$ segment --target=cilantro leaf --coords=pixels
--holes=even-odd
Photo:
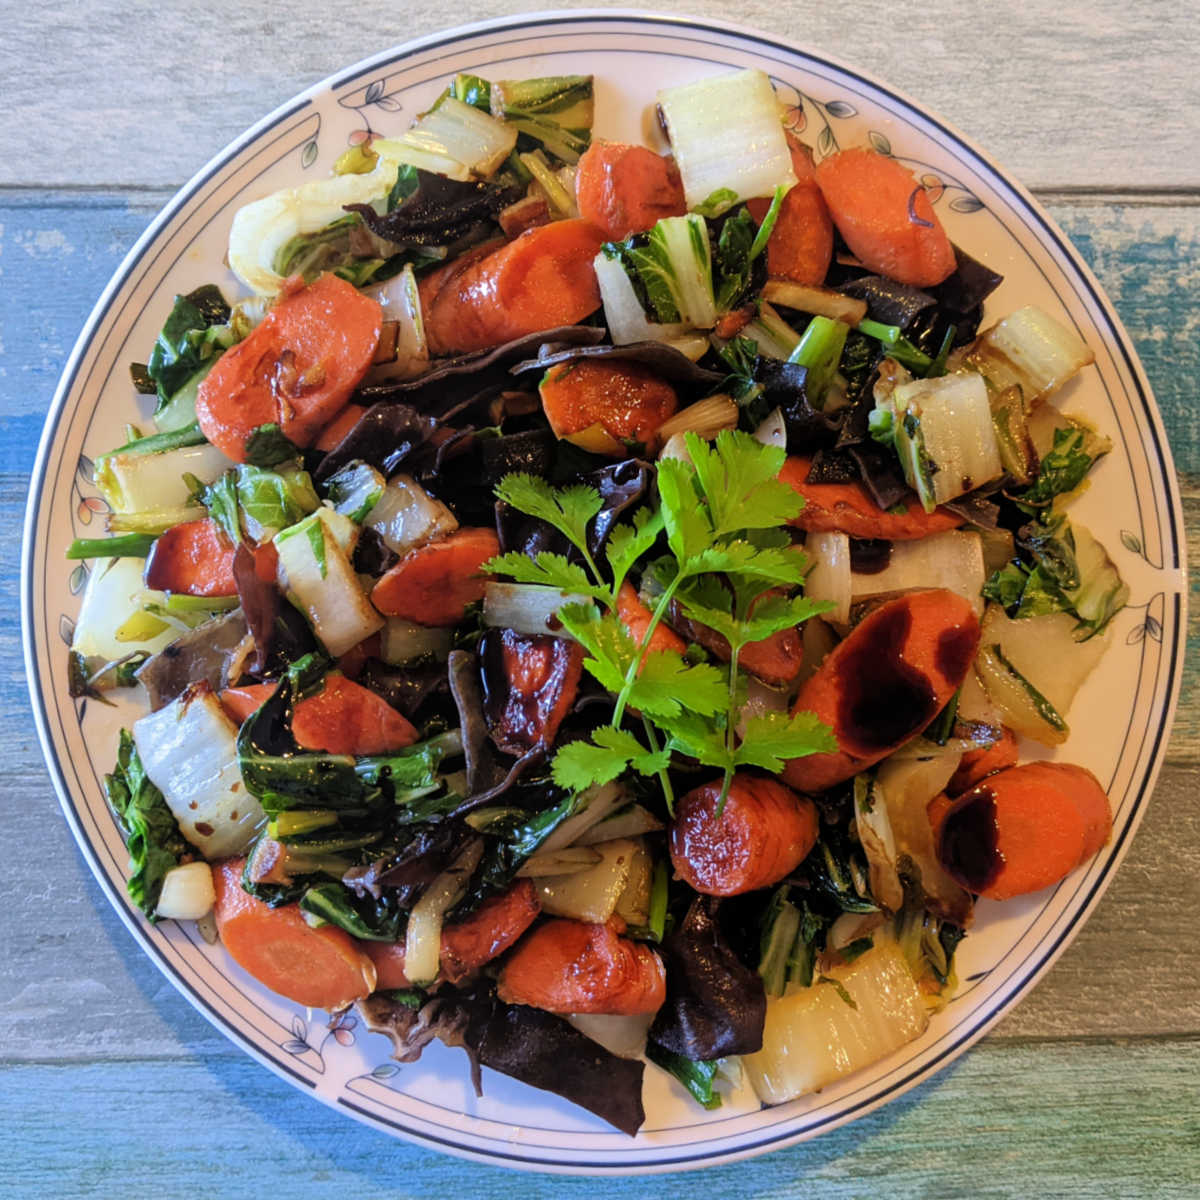
[[[724,717],[720,717],[716,722],[706,720],[696,714],[686,713],[656,722],[668,733],[668,748],[695,759],[702,764],[731,771],[734,762],[732,754],[726,742]]]
[[[631,767],[642,775],[651,776],[669,767],[670,754],[669,750],[647,751],[633,734],[607,725],[593,732],[591,743],[582,740],[569,743],[556,753],[552,768],[554,782],[560,787],[577,791],[592,786],[610,782]]]
[[[566,593],[601,598],[608,594],[607,589],[591,584],[586,573],[580,565],[571,562],[563,555],[548,551],[540,551],[534,560],[521,552],[513,551],[494,557],[481,567],[482,572],[508,576],[518,582],[541,585],[558,589]]]
[[[603,501],[598,491],[590,486],[579,484],[560,489],[553,488],[545,479],[527,474],[517,473],[506,475],[494,491],[500,500],[526,514],[547,521],[587,555],[587,525],[601,510]]]
[[[684,436],[697,480],[707,502],[712,529],[717,536],[743,530],[776,528],[799,514],[804,500],[778,477],[787,456],[782,448],[762,445],[747,434],[733,430],[721,431],[714,443],[708,443],[693,433]]]
[[[796,627],[813,616],[826,611],[833,606],[831,602],[813,600],[801,595],[786,597],[777,593],[768,593],[760,598],[753,606],[750,617],[740,624],[740,640],[744,642],[758,642],[780,631]]]
[[[679,653],[671,651],[650,651],[643,660],[641,670],[630,687],[628,703],[657,721],[661,717],[672,717],[685,710],[704,716],[714,715],[723,709],[727,701],[728,689],[725,673],[706,663],[690,666]]]
[[[787,760],[819,753],[832,753],[837,751],[837,743],[831,731],[811,712],[802,711],[791,715],[781,712],[762,713],[749,718],[744,725],[743,738],[734,755],[734,766],[757,766],[773,773],[781,773]]]
[[[680,459],[668,458],[659,461],[657,475],[662,515],[670,547],[677,560],[682,564],[688,563],[710,548],[713,538],[713,532],[696,486],[696,476],[688,464]]]
[[[637,560],[651,548],[664,528],[663,514],[644,507],[635,512],[632,526],[622,523],[615,526],[609,533],[605,550],[609,565],[613,573],[613,592],[617,592],[628,573]]]

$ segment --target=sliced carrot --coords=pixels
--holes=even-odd
[[[575,186],[577,203],[581,217],[599,229],[608,240],[620,240],[631,234],[649,231],[660,218],[686,214],[686,204],[680,176],[674,162],[642,146],[594,140],[576,166]]]
[[[805,499],[805,507],[789,524],[811,532],[843,532],[854,538],[883,539],[891,541],[913,540],[962,525],[964,519],[945,509],[939,508],[927,514],[915,496],[911,495],[901,511],[882,510],[876,503],[864,486],[858,483],[840,484],[814,484],[807,481],[812,464],[811,459],[789,455],[779,477]]]
[[[361,404],[349,403],[321,431],[313,444],[316,450],[327,453],[336,447],[365,413],[368,409]]]
[[[602,304],[593,263],[604,237],[584,220],[562,220],[531,229],[497,250],[463,265],[455,264],[436,280],[421,285],[425,329],[430,352],[437,355],[488,349],[518,337],[579,322]]]
[[[357,756],[390,753],[412,744],[419,736],[408,720],[374,692],[338,674],[331,674],[326,677],[321,691],[300,701],[295,705],[292,728],[297,745],[304,749]],[[231,719],[239,726],[276,692],[277,683],[264,683],[224,689],[220,694],[220,703]]]
[[[239,726],[261,707],[277,690],[278,683],[260,683],[222,689],[219,695],[219,702],[226,713],[235,724]]]
[[[484,708],[492,739],[501,751],[519,756],[538,746],[552,747],[559,728],[575,702],[582,673],[584,654],[582,646],[574,640],[546,635],[525,635],[511,629],[489,630],[480,646],[484,692]]]
[[[594,452],[627,457],[629,441],[649,445],[654,442],[658,428],[677,410],[678,402],[674,387],[638,362],[608,358],[601,362],[583,360],[550,368],[542,379],[539,391],[545,415],[555,436]]]
[[[855,256],[871,270],[896,281],[919,287],[933,286],[945,280],[956,268],[955,252],[920,182],[899,161],[865,148],[853,148],[827,156],[816,167],[815,176],[836,227]]]
[[[640,645],[650,624],[653,613],[641,601],[636,590],[627,579],[619,588],[617,610],[618,616],[636,645]],[[685,641],[666,625],[661,623],[655,628],[648,645],[648,651],[673,651],[681,654],[687,649]]]
[[[233,569],[236,547],[213,520],[206,518],[173,526],[156,539],[146,560],[144,578],[146,587],[165,592],[210,597],[229,597],[238,595]]]
[[[412,550],[382,576],[371,593],[372,604],[384,615],[402,617],[424,626],[453,626],[462,620],[469,605],[482,600],[488,576],[481,573],[482,564],[499,554],[498,538],[493,530],[479,527],[460,528],[446,538]]]
[[[1007,727],[1002,727],[1002,736],[990,746],[965,752],[957,769],[947,785],[948,795],[956,796],[973,787],[989,775],[1016,764],[1019,756],[1016,735]]]
[[[941,863],[955,880],[974,893],[999,901],[1040,890],[1056,883],[1095,854],[1110,836],[1111,822],[1108,799],[1095,777],[1083,768],[1066,764],[1030,763],[993,774],[952,803],[940,825],[938,841]]]
[[[768,684],[782,686],[793,681],[803,664],[803,641],[798,629],[784,629],[756,642],[745,644],[739,653],[739,666]],[[731,648],[727,639],[721,634],[685,616],[679,606],[672,604],[669,619],[676,630],[686,638],[699,644],[725,662],[731,660]]]
[[[267,541],[259,545],[255,546],[253,551],[255,576],[263,583],[273,583],[277,580],[278,568],[278,553],[273,541]]]
[[[935,589],[905,594],[875,609],[833,650],[801,688],[792,711],[811,711],[832,729],[840,750],[791,760],[782,776],[794,788],[807,792],[823,791],[873,765],[923,730],[958,690],[973,662],[980,637],[979,619],[966,599],[946,589]]]
[[[670,854],[677,875],[700,893],[727,897],[767,887],[784,878],[807,857],[818,837],[818,817],[814,803],[771,778],[741,773],[735,775],[719,816],[721,779],[692,790],[678,802],[670,833]]]
[[[257,429],[274,423],[294,445],[305,447],[337,416],[370,366],[379,339],[383,315],[379,304],[333,274],[324,274],[310,285],[292,291],[279,300],[246,339],[224,353],[201,383],[196,402],[197,419],[206,437],[234,461],[246,461],[248,439]]]
[[[508,889],[485,900],[476,911],[464,919],[444,925],[441,936],[441,964],[439,978],[457,984],[509,948],[525,931],[541,911],[541,906],[531,880],[523,879],[515,881]],[[405,942],[394,943],[363,942],[361,946],[376,965],[379,989],[406,988],[411,986],[404,969]]]
[[[296,1003],[332,1011],[341,1009],[375,990],[376,971],[371,959],[360,950],[354,938],[333,925],[309,926],[296,903],[273,908],[246,893],[240,885],[244,859],[214,863],[212,870],[216,895],[215,918],[222,942],[233,959],[262,985]]]
[[[789,133],[788,139],[794,173],[798,181],[785,196],[767,244],[767,268],[770,276],[813,286],[822,284],[828,271],[833,251],[833,224],[823,195],[817,184],[811,151]],[[755,221],[761,224],[770,206],[770,199],[748,200],[748,208]]]
[[[391,753],[414,743],[419,734],[409,721],[375,692],[337,674],[326,675],[322,690],[300,701],[295,707],[292,729],[297,744],[302,748],[356,756]]]
[[[497,995],[506,1003],[524,1004],[550,1012],[625,1015],[656,1012],[665,999],[665,973],[661,959],[650,947],[621,937],[609,926],[556,918],[538,927],[519,944],[498,976]]]

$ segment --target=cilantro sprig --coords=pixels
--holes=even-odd
[[[660,778],[669,807],[673,799],[667,769],[675,752],[724,771],[722,803],[736,768],[751,765],[778,772],[787,760],[837,748],[831,732],[810,713],[757,715],[738,725],[746,689],[737,668],[743,647],[798,624],[829,607],[800,595],[808,560],[782,527],[804,506],[802,498],[778,478],[786,454],[738,432],[725,430],[711,445],[690,432],[684,437],[690,461],[664,458],[658,465],[658,506],[643,506],[608,533],[602,570],[588,544],[587,527],[603,507],[599,492],[583,484],[557,489],[541,478],[520,474],[506,476],[496,493],[507,505],[552,524],[579,553],[583,565],[546,551],[532,559],[516,552],[497,556],[484,569],[523,582],[558,588],[574,597],[557,612],[564,630],[585,648],[585,667],[615,698],[611,724],[558,750],[552,768],[556,784],[574,791],[612,781],[629,770]],[[728,640],[729,664],[693,663],[674,650],[650,649],[654,633],[673,607]],[[619,616],[618,594],[638,564],[661,588],[642,637],[635,639]],[[624,726],[627,711],[640,712],[645,741]],[[664,535],[669,552],[644,562],[660,545]]]

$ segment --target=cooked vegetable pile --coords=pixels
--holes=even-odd
[[[70,556],[94,560],[71,652],[71,692],[101,700],[139,686],[149,710],[122,733],[107,793],[131,851],[130,896],[149,919],[212,920],[239,967],[289,1001],[336,1012],[354,1004],[409,1062],[436,1036],[493,1069],[567,1097],[631,1135],[643,1124],[642,1072],[665,1069],[703,1106],[716,1107],[737,1059],[766,1104],[814,1091],[913,1040],[955,991],[954,955],[980,897],[1001,900],[1051,887],[1101,849],[1112,829],[1107,796],[1086,769],[1050,760],[1018,766],[1019,739],[1062,744],[1074,695],[1098,661],[1127,592],[1104,548],[1068,511],[1109,440],[1048,400],[1093,358],[1074,334],[1034,307],[979,327],[998,276],[950,242],[924,190],[898,160],[861,148],[814,156],[784,128],[768,78],[745,70],[659,93],[670,154],[594,139],[591,77],[496,81],[461,75],[404,136],[347,150],[332,177],[269,195],[236,213],[228,262],[249,294],[233,302],[214,284],[177,299],[134,385],[157,399],[152,426],[95,460],[112,536],[75,543]],[[596,1042],[595,1014],[628,1018],[616,1052]]]

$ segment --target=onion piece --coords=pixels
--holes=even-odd
[[[632,839],[617,839],[591,848],[600,855],[600,860],[592,867],[569,874],[542,877],[537,881],[536,892],[544,912],[590,923],[603,923],[612,916],[628,881],[638,846]]]
[[[633,804],[621,809],[593,826],[577,838],[572,844],[576,846],[588,846],[619,838],[630,838],[649,833],[662,831],[664,824],[641,805]]]
[[[660,426],[656,436],[664,442],[677,435],[689,432],[707,440],[712,440],[721,431],[737,427],[739,410],[735,402],[727,395],[717,394],[705,398],[677,412]]]
[[[539,848],[542,853],[576,844],[580,836],[629,802],[630,798],[628,791],[622,784],[615,782],[587,789],[579,795],[580,809],[555,829],[545,840]]]
[[[440,966],[441,932],[446,912],[463,897],[471,875],[480,862],[484,847],[483,840],[475,837],[446,870],[434,879],[411,910],[405,934],[404,972],[413,986],[426,986],[436,979]]]
[[[215,904],[215,890],[210,866],[205,861],[194,861],[171,868],[164,876],[159,899],[154,914],[161,919],[199,920],[211,912]]]
[[[267,820],[258,799],[246,789],[240,774],[236,741],[238,730],[222,708],[210,684],[203,682],[191,685],[178,699],[133,723],[133,737],[148,777],[160,789],[184,836],[208,861],[242,854]]]
[[[754,439],[765,445],[786,449],[787,445],[786,425],[780,408],[776,407],[760,424],[753,433]]]
[[[373,365],[365,382],[371,385],[391,380],[414,378],[424,372],[429,364],[429,354],[417,281],[411,264],[406,264],[401,272],[376,287],[364,290],[382,305],[385,321],[395,325],[394,342],[389,344],[390,356],[387,361],[377,362]]]
[[[401,555],[430,542],[442,539],[458,529],[458,522],[446,505],[433,497],[408,475],[399,474],[390,479],[382,494],[365,519],[363,524],[374,529],[390,549]]]
[[[487,582],[485,589],[482,616],[483,623],[489,627],[507,628],[526,635],[543,635],[568,636],[555,614],[566,604],[591,604],[588,597],[564,592],[548,586],[499,582]]]
[[[772,1105],[815,1091],[873,1063],[921,1035],[928,1024],[928,1013],[902,953],[893,940],[876,937],[875,945],[851,964],[831,967],[825,975],[832,983],[818,982],[807,988],[792,985],[784,996],[768,998],[762,1050],[742,1057],[742,1065],[761,1101]],[[843,988],[853,1005],[842,997]]]
[[[827,288],[801,284],[786,279],[770,278],[763,287],[762,298],[771,303],[806,313],[823,316],[855,326],[866,317],[868,309],[866,301]]]
[[[388,618],[380,633],[381,641],[380,659],[390,665],[402,665],[427,656],[442,660],[448,658],[454,630],[443,627],[429,627],[416,625],[398,618]]]
[[[559,850],[535,854],[523,862],[515,873],[517,877],[535,878],[572,874],[592,868],[602,861],[602,855],[599,851],[584,847],[570,847]]]
[[[825,614],[827,619],[843,625],[849,622],[852,593],[852,579],[849,538],[846,534],[838,532],[810,533],[804,544],[812,565],[805,579],[805,595],[811,600],[832,602],[834,607]]]

